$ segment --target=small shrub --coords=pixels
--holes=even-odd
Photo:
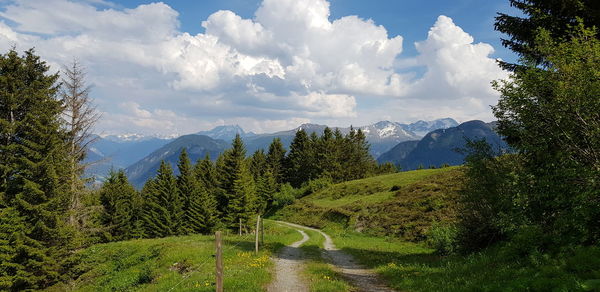
[[[273,196],[273,204],[272,202],[273,207],[277,208],[281,208],[287,205],[289,205],[293,203],[296,197],[296,195],[297,191],[288,183],[283,185],[282,185],[279,192],[275,193]]]
[[[453,253],[456,251],[458,230],[456,226],[450,225],[442,225],[438,223],[434,223],[429,229],[427,233],[427,242],[430,247],[435,249],[439,255],[448,255]]]
[[[516,259],[537,254],[541,251],[545,241],[544,231],[538,226],[521,226],[513,236],[511,236],[507,244],[502,249],[503,254],[508,258],[514,258]]]
[[[315,193],[328,187],[334,183],[330,177],[322,177],[320,178],[309,181],[303,185],[302,190],[303,190],[302,195],[305,196]]]

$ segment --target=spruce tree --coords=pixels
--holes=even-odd
[[[238,228],[238,222],[241,221],[245,225],[247,225],[251,217],[256,211],[256,203],[255,186],[251,174],[247,168],[246,163],[241,163],[239,168],[236,169],[234,175],[233,188],[231,193],[227,193],[228,197],[228,204],[225,210],[225,221],[232,228]]]
[[[223,204],[223,214],[226,224],[234,228],[237,227],[237,221],[241,218],[243,223],[247,222],[253,212],[255,212],[255,195],[254,182],[245,158],[246,151],[243,143],[238,133],[232,143],[232,148],[225,151],[217,162],[217,169],[220,187],[223,191],[224,197],[219,203]]]
[[[573,36],[573,29],[579,25],[580,21],[587,28],[600,27],[600,6],[596,0],[509,0],[511,6],[520,10],[521,15],[513,16],[499,12],[495,22],[495,29],[509,36],[507,39],[502,39],[502,44],[524,58],[536,65],[541,64],[548,56],[541,48],[544,44],[539,42],[538,34],[540,29],[546,30],[553,39],[567,41]],[[506,69],[514,70],[519,68],[523,69],[527,68],[522,64],[513,64],[505,62],[499,62]]]
[[[66,133],[61,129],[60,118],[62,106],[57,97],[56,74],[47,74],[49,67],[31,50],[27,51],[20,57],[16,51],[12,50],[0,57],[0,194],[2,219],[0,224],[11,227],[2,230],[0,245],[0,290],[16,290],[39,289],[47,286],[56,281],[61,273],[61,263],[66,257],[70,239],[68,230],[65,226],[65,215],[68,205],[68,184],[66,180],[69,176],[68,163],[70,159],[66,150]]]
[[[107,180],[103,185],[100,191],[100,201],[104,209],[100,217],[102,224],[107,226],[112,240],[124,240],[136,237],[137,229],[136,231],[135,200],[137,192],[129,182],[123,170],[117,172],[112,171]]]
[[[298,188],[306,181],[310,180],[311,176],[309,169],[311,165],[311,143],[309,137],[303,129],[300,129],[296,134],[290,146],[290,151],[285,161],[286,169],[286,177],[288,182],[294,187]]]
[[[162,161],[157,174],[156,178],[148,181],[144,187],[143,191],[145,200],[145,205],[143,217],[146,234],[151,237],[161,237],[179,234],[182,215],[182,209],[180,197],[176,179],[173,174],[171,167],[166,162]]]
[[[250,159],[250,171],[255,181],[260,177],[263,176],[267,169],[267,163],[266,156],[263,149],[259,149],[261,150],[256,150]]]
[[[277,183],[280,184],[284,183],[285,179],[285,173],[284,164],[286,151],[281,142],[280,138],[274,138],[271,144],[270,144],[266,159],[268,167],[269,167]]]
[[[181,225],[181,230],[183,234],[196,233],[207,233],[213,228],[216,223],[217,216],[216,209],[216,200],[208,194],[203,182],[199,181],[194,174],[186,149],[183,149],[180,156],[178,166],[180,174],[177,179],[178,187],[180,191],[182,202],[182,211],[183,215]]]

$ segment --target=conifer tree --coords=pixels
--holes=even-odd
[[[270,144],[266,159],[267,160],[267,164],[271,171],[277,183],[280,184],[284,183],[285,177],[284,163],[286,151],[281,142],[280,138],[274,138],[271,144]]]
[[[57,74],[47,75],[49,68],[32,49],[20,56],[13,49],[0,57],[0,198],[2,235],[0,242],[0,290],[20,290],[39,289],[47,286],[56,281],[60,274],[60,264],[65,259],[70,240],[69,232],[64,223],[68,204],[68,184],[66,180],[69,176],[66,134],[61,128],[60,121],[62,106],[57,97]]]
[[[288,182],[294,187],[298,188],[306,181],[310,180],[311,176],[309,169],[311,165],[311,145],[309,137],[303,129],[300,129],[296,134],[290,146],[290,151],[285,161],[286,169],[286,177]]]
[[[264,214],[269,207],[271,206],[273,199],[274,194],[278,191],[278,186],[274,176],[271,170],[267,168],[265,172],[255,180],[256,182],[256,194],[257,200],[256,205],[256,209],[259,214]]]
[[[338,146],[336,143],[334,133],[330,128],[326,127],[317,146],[316,145],[317,150],[316,159],[319,164],[322,171],[322,175],[332,178],[335,178],[340,171],[341,167],[341,162],[338,158]],[[337,133],[341,136],[341,131]]]
[[[182,209],[179,192],[176,179],[173,174],[171,167],[166,162],[162,161],[157,174],[156,178],[149,180],[144,187],[143,191],[145,200],[145,205],[143,217],[146,234],[151,237],[161,237],[179,234],[182,214]]]
[[[247,222],[251,215],[255,210],[255,191],[253,179],[248,167],[245,157],[246,151],[243,143],[238,133],[232,143],[232,148],[225,151],[217,162],[217,168],[220,187],[224,193],[224,197],[221,203],[224,204],[223,209],[223,215],[227,224],[234,228],[237,227],[237,222],[241,219],[243,223]]]
[[[104,209],[100,217],[102,224],[107,226],[112,240],[124,240],[132,238],[139,232],[136,228],[136,216],[135,203],[136,191],[127,179],[124,170],[117,171],[119,172],[112,171],[107,180],[103,185],[100,191],[100,201]]]
[[[263,176],[267,169],[267,163],[266,156],[263,149],[259,149],[261,150],[256,150],[250,159],[250,171],[255,181],[260,177]]]
[[[208,194],[203,182],[197,180],[193,172],[186,149],[183,149],[180,156],[178,166],[180,174],[177,179],[178,187],[180,191],[182,203],[182,211],[183,215],[181,225],[181,230],[183,234],[196,233],[208,233],[216,223],[217,216],[216,211],[216,200]]]
[[[255,186],[251,174],[247,168],[246,163],[241,163],[239,168],[236,169],[234,175],[233,188],[231,193],[227,193],[228,197],[228,204],[225,211],[225,221],[233,228],[237,228],[240,220],[245,225],[247,224],[253,214],[257,212],[256,207]]]

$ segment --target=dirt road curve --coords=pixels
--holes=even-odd
[[[354,285],[358,291],[379,292],[393,292],[394,290],[386,286],[377,276],[372,270],[363,267],[355,261],[352,256],[336,248],[330,236],[320,230],[296,224],[280,221],[277,222],[296,228],[303,233],[300,229],[306,229],[318,232],[325,237],[324,248],[324,256],[329,259],[332,264],[336,267],[338,271]],[[268,290],[271,291],[306,291],[304,290]],[[296,270],[297,274],[301,270]]]
[[[301,240],[283,248],[274,260],[275,262],[275,279],[268,288],[267,291],[272,292],[299,292],[308,291],[308,287],[304,281],[299,275],[302,270],[302,265],[303,259],[302,252],[299,248],[302,244],[308,240],[309,236],[302,230],[296,230],[301,233],[303,237]]]

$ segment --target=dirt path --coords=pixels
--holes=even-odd
[[[303,237],[301,240],[283,248],[282,249],[274,260],[275,264],[275,280],[271,283],[267,289],[267,291],[274,292],[299,292],[308,291],[308,287],[304,281],[299,277],[299,273],[302,269],[302,264],[303,260],[302,251],[298,248],[310,238],[304,231],[296,229],[301,233]]]
[[[280,221],[276,221],[278,222],[295,228],[306,229],[318,232],[325,238],[324,247],[324,254],[343,276],[347,278],[359,291],[388,292],[393,292],[394,290],[386,286],[371,269],[366,269],[356,262],[352,256],[336,248],[330,236],[320,230],[296,224]]]

